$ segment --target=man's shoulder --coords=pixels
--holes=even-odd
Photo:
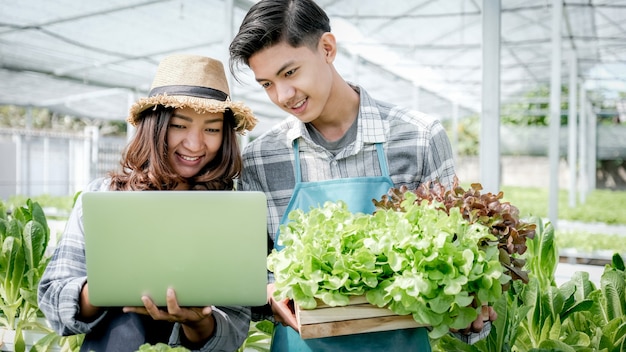
[[[382,119],[393,123],[391,125],[402,125],[407,124],[423,128],[430,128],[435,124],[440,123],[440,120],[436,117],[432,115],[410,108],[385,101],[375,100],[377,108]]]
[[[379,114],[376,115],[383,120],[391,122],[396,122],[394,125],[410,124],[419,127],[425,127],[430,126],[439,121],[436,117],[408,107],[399,105],[388,101],[375,98],[369,95],[366,90],[360,87],[361,103],[361,111],[368,111],[376,116],[375,111]]]

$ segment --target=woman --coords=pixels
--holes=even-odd
[[[188,55],[170,55],[159,64],[149,97],[139,100],[131,107],[128,121],[137,128],[135,135],[123,154],[121,172],[111,172],[108,177],[92,181],[86,191],[194,190],[233,190],[234,178],[239,176],[242,163],[236,134],[253,128],[257,122],[251,110],[241,103],[231,101],[222,63],[207,57]],[[52,326],[60,335],[86,334],[80,351],[135,351],[144,343],[168,343],[173,346],[181,345],[193,350],[212,351],[234,351],[243,343],[249,329],[250,307],[179,307],[173,290],[167,291],[167,307],[158,307],[147,297],[141,297],[145,307],[102,308],[91,305],[88,298],[82,218],[82,201],[80,195],[69,218],[64,234],[39,284],[39,306]]]

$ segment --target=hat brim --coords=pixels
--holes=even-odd
[[[149,109],[161,106],[175,108],[182,108],[187,107],[192,108],[197,112],[205,112],[212,113],[223,112],[227,109],[231,110],[234,116],[236,124],[235,127],[236,133],[245,134],[245,131],[250,131],[257,125],[257,120],[250,108],[241,102],[236,102],[229,100],[224,101],[186,96],[179,96],[163,94],[140,99],[131,106],[127,120],[131,125],[136,126],[141,119],[141,113]]]

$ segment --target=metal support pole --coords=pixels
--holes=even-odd
[[[495,193],[499,192],[500,186],[500,42],[501,34],[500,25],[501,1],[483,0],[482,27],[482,49],[483,53],[482,70],[482,112],[480,134],[479,162],[480,166],[480,181],[485,191]]]
[[[578,126],[577,117],[578,113],[577,108],[578,104],[577,99],[578,94],[577,87],[577,60],[576,53],[572,50],[569,56],[570,67],[569,74],[569,87],[568,110],[568,155],[569,177],[569,207],[572,208],[576,206],[577,201],[576,197],[577,183],[577,155],[578,141],[577,134]]]
[[[579,117],[579,171],[579,180],[580,178],[579,187],[579,200],[581,204],[585,204],[587,194],[589,190],[589,182],[587,172],[587,162],[588,164],[587,152],[589,147],[587,123],[587,111],[586,92],[584,86],[584,82],[581,82],[579,89],[579,102],[580,106]]]
[[[126,123],[127,130],[126,135],[127,144],[132,139],[136,131],[136,129],[131,123],[127,122]],[[135,94],[131,91],[129,91],[128,96],[128,108],[130,109],[135,101]]]
[[[588,164],[588,169],[589,191],[590,192],[596,189],[597,169],[597,116],[591,105],[592,104],[588,104],[588,112],[589,116],[588,121],[588,139],[589,143]]]
[[[15,190],[16,194],[23,194],[24,190],[24,165],[25,161],[23,150],[23,145],[24,145],[22,136],[19,134],[13,134],[13,140],[15,144],[16,148],[15,147],[16,153],[16,166],[15,181],[16,179]]]
[[[50,194],[50,184],[51,180],[50,175],[50,141],[48,137],[43,137],[43,169],[42,182],[43,180],[42,190],[44,194]]]
[[[558,225],[558,206],[559,184],[560,136],[559,136],[561,113],[561,108],[560,104],[561,96],[561,40],[562,0],[552,0],[552,37],[551,41],[552,45],[551,72],[550,91],[549,146],[548,152],[550,167],[549,198],[549,205],[548,218],[556,230]]]
[[[458,130],[459,106],[457,102],[452,102],[452,126],[451,128],[453,157],[456,165],[458,162],[458,148],[459,143]]]
[[[32,108],[30,105],[27,109],[26,122],[26,129],[28,133],[24,137],[25,142],[24,146],[25,148],[24,153],[25,159],[24,179],[24,195],[32,196],[32,183],[33,179],[32,170],[32,163],[31,146],[33,138],[31,134],[33,128],[32,123]]]

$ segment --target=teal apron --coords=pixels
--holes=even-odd
[[[293,194],[281,220],[281,224],[288,222],[288,213],[295,209],[307,210],[311,207],[321,206],[326,201],[334,201],[343,200],[352,212],[373,213],[375,209],[372,199],[379,199],[394,186],[389,174],[385,155],[381,143],[376,144],[379,162],[382,172],[382,176],[335,179],[313,182],[302,182],[300,165],[298,141],[294,140],[295,164],[295,186]],[[279,352],[342,351],[427,351],[431,351],[430,342],[425,328],[414,328],[340,336],[303,340],[293,328],[279,324],[275,327],[270,351]],[[278,245],[278,232],[275,239],[275,248],[280,250],[284,247]]]

